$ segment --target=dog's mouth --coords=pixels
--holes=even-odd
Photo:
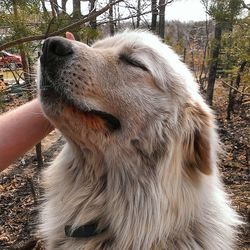
[[[105,124],[107,128],[111,131],[119,130],[121,127],[121,125],[120,120],[111,114],[103,111],[92,109],[88,109],[82,108],[79,104],[78,106],[75,102],[69,101],[68,100],[66,105],[76,110],[81,113],[86,117],[95,117],[99,118],[104,121]]]
[[[93,108],[87,107],[81,103],[71,98],[69,94],[65,93],[65,91],[63,88],[52,83],[49,83],[48,77],[43,72],[42,77],[40,84],[40,91],[41,99],[44,105],[49,106],[52,104],[60,103],[64,106],[69,108],[75,112],[82,114],[85,118],[92,118],[90,119],[96,118],[100,118],[104,123],[107,128],[111,131],[119,130],[121,128],[121,124],[119,119],[112,114],[109,113],[104,111],[95,109]]]

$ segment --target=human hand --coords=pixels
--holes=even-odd
[[[70,32],[66,32],[66,38],[70,40],[75,40],[75,39],[74,35]]]

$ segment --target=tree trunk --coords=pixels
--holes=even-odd
[[[208,76],[208,80],[206,97],[207,103],[211,106],[212,106],[213,100],[214,87],[215,83],[217,70],[218,62],[220,51],[221,40],[222,30],[221,24],[218,21],[215,25],[215,29],[214,38],[213,44],[211,50],[210,63]]]
[[[156,32],[157,20],[158,11],[157,8],[157,0],[152,0],[151,3],[152,16],[151,21],[151,30],[154,32]]]
[[[81,1],[79,0],[73,0],[73,21],[75,22],[79,20],[81,16],[81,8],[80,10],[81,5]],[[79,32],[79,28],[77,28],[72,31],[71,32],[73,33],[76,40],[80,40],[80,36],[78,30]]]
[[[120,10],[120,3],[117,4],[117,10],[116,8],[117,12],[116,10],[117,14],[116,16],[118,20],[117,21],[117,27],[119,31],[121,28],[121,24],[120,17],[121,17]]]
[[[60,12],[58,2],[57,0],[53,0],[54,6],[54,8],[56,12],[57,16],[61,15],[60,14]]]
[[[111,6],[109,10],[109,25],[110,35],[111,35],[113,36],[115,32],[115,28],[114,25],[115,25],[113,21],[114,17],[113,19],[113,6]],[[113,1],[114,0],[109,0],[110,5]]]
[[[22,44],[18,46],[20,51],[20,54],[22,62],[22,66],[24,75],[24,79],[26,84],[29,84],[29,71],[28,64],[25,51],[24,48],[24,47]],[[18,0],[12,0],[13,6],[14,17],[15,19],[16,24],[14,28],[16,34],[18,34],[18,33],[21,28],[19,25],[20,25],[18,21],[19,20],[18,13],[18,4],[17,6]]]
[[[141,0],[138,0],[137,9],[137,17],[136,28],[139,28],[140,24],[141,14]]]
[[[66,5],[68,0],[62,0],[62,9],[63,13],[66,13]]]
[[[206,61],[208,49],[209,41],[209,34],[208,21],[206,16],[205,26],[206,36],[206,40],[203,52],[202,63],[200,72],[199,77],[199,81],[200,89],[203,93],[205,88],[204,83],[206,79],[207,78],[202,75],[205,74],[206,76]]]
[[[233,105],[232,90],[234,89],[230,88],[229,89],[228,104],[227,111],[227,115],[226,119],[229,120],[230,120],[231,116],[231,113]],[[231,82],[231,86],[233,84],[232,80]]]
[[[234,89],[230,88],[229,91],[228,103],[227,112],[227,119],[230,120],[231,116],[231,112],[235,111],[234,110],[234,106],[235,98],[237,93]],[[241,64],[239,69],[237,75],[234,86],[237,90],[239,88],[241,80],[241,74],[242,74],[247,63],[246,61],[243,61]],[[233,82],[231,84],[233,87]]]
[[[96,11],[95,7],[96,3],[96,0],[90,0],[90,11],[91,13],[95,13]],[[97,27],[97,23],[96,18],[94,18],[90,21],[90,25],[92,29],[96,29]]]
[[[51,12],[54,19],[56,16],[55,5],[53,0],[48,1],[50,2]]]
[[[184,47],[183,52],[183,61],[185,64],[186,60],[186,47]]]
[[[81,4],[80,5],[81,1],[79,0],[73,0],[73,18],[74,20],[78,20],[81,16],[81,8],[80,10]]]
[[[22,62],[22,67],[24,76],[24,80],[26,84],[28,87],[29,88],[30,83],[29,79],[30,81],[29,76],[29,70],[27,58],[23,45],[19,45],[20,54]]]
[[[44,14],[48,14],[48,12],[45,4],[45,0],[41,0],[42,7],[43,11]]]
[[[159,0],[159,35],[163,40],[165,37],[165,12],[166,4],[166,0]]]
[[[247,63],[246,61],[243,61],[240,66],[239,71],[238,71],[235,83],[235,87],[238,89],[240,85],[241,79],[241,74],[242,74]]]
[[[43,163],[42,150],[42,146],[41,142],[37,144],[36,145],[36,154],[37,162],[39,169],[42,169],[43,167]]]

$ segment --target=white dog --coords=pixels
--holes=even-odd
[[[65,136],[67,143],[52,165],[44,173],[43,178],[45,190],[44,205],[41,212],[41,232],[49,250],[55,249],[92,250],[106,249],[119,250],[198,250],[225,250],[234,249],[235,229],[240,222],[236,214],[230,207],[219,178],[216,165],[218,146],[218,141],[213,114],[200,96],[197,85],[190,72],[173,51],[155,36],[147,32],[123,32],[98,42],[91,47],[79,42],[57,37],[47,39],[44,44],[41,62],[39,94],[45,115]]]

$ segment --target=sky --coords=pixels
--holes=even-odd
[[[205,10],[200,0],[177,0],[170,5],[166,7],[166,20],[178,20],[183,22],[194,21],[198,21],[205,20],[206,18]]]
[[[206,20],[206,14],[205,9],[200,0],[176,0],[170,5],[166,7],[166,20],[178,20],[184,22],[193,21],[197,21]],[[250,3],[250,0],[245,0],[245,3],[248,4]]]

